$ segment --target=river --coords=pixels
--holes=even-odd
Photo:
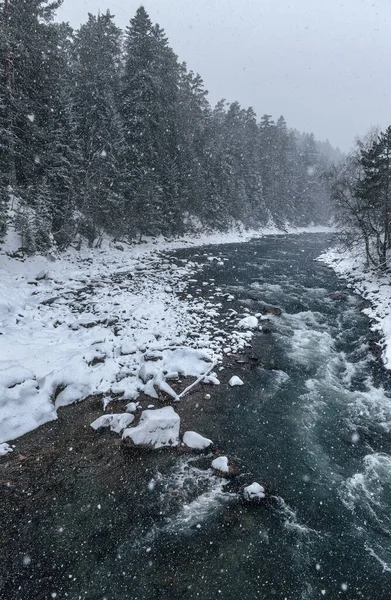
[[[42,548],[31,572],[15,572],[15,598],[120,599],[142,600],[163,599],[268,599],[311,600],[315,598],[385,600],[391,598],[391,399],[387,376],[369,350],[374,341],[368,318],[362,312],[364,301],[351,293],[332,271],[315,259],[333,240],[324,233],[267,237],[247,243],[178,251],[179,259],[191,258],[206,265],[196,281],[190,282],[186,292],[195,294],[204,281],[214,280],[213,286],[235,296],[229,307],[239,312],[257,313],[260,301],[280,306],[283,314],[271,317],[263,332],[255,334],[250,369],[238,359],[236,372],[246,384],[241,387],[215,386],[212,391],[213,420],[210,411],[200,412],[197,425],[199,432],[209,437],[239,466],[239,483],[266,482],[271,496],[263,505],[243,504],[234,484],[226,484],[207,469],[211,459],[161,453],[148,461],[146,472],[139,468],[134,473],[142,493],[117,492],[111,503],[100,506],[94,527],[86,514],[71,525],[72,504],[59,522],[51,510],[35,522],[34,539],[42,539]],[[30,581],[48,575],[43,573],[44,553],[59,562],[65,545],[68,553],[66,570],[53,575],[42,596]],[[80,529],[97,527],[107,510],[111,524],[87,542],[101,548],[86,547],[80,540]],[[83,493],[93,505],[96,487],[86,486],[75,476],[75,507]],[[53,536],[53,524],[70,532],[66,544],[61,533]],[[73,542],[74,561],[69,559]]]

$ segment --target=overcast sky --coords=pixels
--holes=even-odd
[[[238,100],[244,107],[253,106],[259,116],[269,112],[275,119],[283,113],[289,126],[308,132],[314,132],[318,139],[326,139],[343,150],[348,150],[357,135],[363,135],[374,124],[383,128],[391,124],[391,0],[146,0],[142,2],[134,0],[65,0],[58,16],[76,28],[87,19],[87,12],[95,13],[109,9],[115,15],[117,24],[124,28],[142,3],[154,22],[158,22],[165,30],[171,45],[181,61],[185,61],[190,69],[200,73],[209,92],[210,103],[215,104],[221,97],[231,101]]]

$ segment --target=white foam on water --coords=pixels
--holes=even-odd
[[[353,392],[349,407],[349,418],[352,423],[365,429],[375,427],[385,433],[391,433],[391,399],[386,393],[383,387],[375,387],[369,377],[365,382],[367,389],[361,392]]]
[[[278,510],[279,514],[283,517],[284,521],[284,527],[295,532],[301,536],[314,536],[320,537],[320,533],[314,529],[313,529],[298,521],[297,512],[292,509],[284,500],[281,496],[272,496],[276,501],[278,506]]]
[[[162,535],[173,534],[185,534],[202,528],[210,518],[214,515],[227,503],[238,498],[237,494],[226,492],[225,487],[228,481],[215,475],[211,469],[200,469],[194,463],[198,460],[197,456],[183,459],[177,463],[170,473],[165,475],[158,473],[153,481],[152,490],[157,488],[159,492],[159,505],[162,515],[165,515],[160,523],[155,523],[150,530],[137,537],[134,547],[144,547],[150,545]]]
[[[257,290],[264,292],[262,293],[269,292],[270,292],[274,294],[277,294],[283,291],[282,285],[278,284],[265,283],[257,282],[258,281],[251,283],[250,288],[259,291]]]
[[[391,562],[388,563],[381,558],[369,544],[365,543],[364,546],[366,551],[376,560],[380,563],[383,569],[383,571],[390,572],[391,574]]]
[[[215,475],[211,469],[201,469],[193,464],[197,459],[192,458],[182,460],[168,476],[159,475],[157,480],[162,486],[162,496],[173,491],[180,501],[179,511],[174,515],[169,517],[164,527],[164,531],[184,531],[195,525],[200,524],[208,518],[223,504],[237,495],[228,493],[224,489],[228,481]]]
[[[384,453],[376,453],[366,455],[363,460],[363,470],[347,479],[341,489],[341,498],[343,502],[350,510],[355,511],[359,508],[366,507],[369,513],[375,517],[377,521],[386,518],[390,526],[390,534],[391,532],[391,515],[389,515],[389,506],[391,498],[391,456]],[[385,512],[382,516],[378,514],[378,508]]]
[[[391,456],[384,453],[372,453],[364,457],[361,471],[344,481],[339,491],[342,502],[347,508],[359,518],[362,524],[360,528],[361,535],[365,536],[365,550],[382,565],[383,570],[391,572],[391,545],[389,541],[391,534],[391,516],[389,508],[391,501]]]

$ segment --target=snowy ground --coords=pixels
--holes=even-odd
[[[210,383],[218,384],[218,374],[213,370],[224,354],[236,352],[251,342],[252,331],[240,324],[240,316],[231,314],[228,327],[222,326],[220,313],[222,292],[209,280],[196,296],[178,297],[186,288],[186,282],[200,267],[197,263],[170,259],[164,252],[183,247],[246,241],[261,232],[237,232],[230,234],[212,234],[172,241],[156,240],[132,247],[107,243],[102,248],[67,251],[54,261],[38,256],[22,260],[8,255],[13,239],[2,247],[0,259],[0,456],[11,449],[6,443],[56,417],[58,408],[97,394],[103,395],[102,412],[114,396],[133,402],[142,392],[154,399],[163,393],[177,401],[178,396],[169,383],[183,376],[199,377],[206,373]],[[206,260],[223,260],[208,249]],[[262,234],[277,234],[277,230],[269,229]]]
[[[363,311],[372,321],[372,328],[381,334],[382,357],[386,368],[391,370],[391,286],[389,273],[383,273],[377,269],[368,270],[365,266],[365,257],[364,250],[356,257],[352,252],[339,247],[336,247],[324,253],[319,260],[323,261],[335,271],[339,276],[344,278],[349,282],[348,286],[367,300],[371,305]]]

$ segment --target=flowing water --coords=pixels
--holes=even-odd
[[[113,518],[107,545],[104,534],[96,539],[102,550],[93,554],[80,550],[67,585],[53,579],[52,588],[57,598],[122,599],[142,600],[159,599],[282,599],[297,600],[328,598],[387,600],[391,599],[391,405],[389,379],[369,351],[372,340],[368,318],[361,313],[365,303],[347,289],[326,266],[314,260],[332,241],[324,234],[307,234],[298,236],[270,237],[244,244],[201,249],[195,259],[207,264],[199,280],[215,279],[215,285],[236,298],[229,306],[241,313],[246,307],[254,315],[262,302],[280,306],[283,315],[270,317],[266,333],[260,332],[254,338],[253,352],[258,359],[250,370],[236,372],[246,381],[243,387],[220,386],[211,392],[215,415],[199,416],[199,429],[240,466],[239,483],[266,482],[272,497],[261,506],[242,503],[235,487],[210,473],[210,458],[184,455],[155,459],[147,474],[139,475],[143,492],[131,498],[118,493],[110,510],[121,515]],[[180,258],[194,257],[194,249],[179,252]],[[25,591],[23,598],[51,597]],[[219,262],[207,260],[207,254],[219,257]],[[88,488],[93,503],[94,487]],[[87,493],[81,484],[78,494]],[[61,544],[53,537],[51,545]]]

